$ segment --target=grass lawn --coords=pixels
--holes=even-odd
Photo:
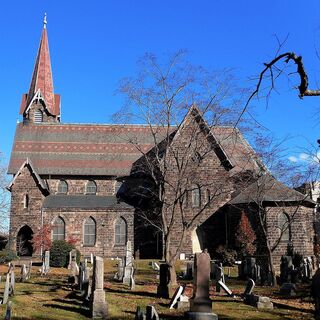
[[[36,267],[33,267],[33,274],[31,279],[24,283],[18,283],[20,268],[16,268],[16,280],[15,295],[11,299],[13,303],[13,319],[74,319],[86,319],[90,317],[88,307],[81,301],[78,291],[73,291],[67,280],[69,271],[65,269],[53,268],[47,276],[41,277]],[[184,310],[169,310],[168,304],[170,300],[157,298],[155,293],[157,286],[156,273],[148,265],[148,261],[136,261],[136,287],[134,291],[130,291],[127,286],[112,280],[116,270],[116,261],[105,260],[105,290],[109,313],[109,319],[134,319],[136,306],[154,305],[159,314],[161,319],[183,319]],[[210,296],[213,300],[213,312],[217,314],[220,319],[252,319],[313,319],[313,306],[310,299],[302,291],[301,295],[294,299],[283,299],[276,294],[279,288],[256,287],[254,292],[271,297],[276,306],[274,310],[261,310],[244,304],[240,298],[227,298],[224,293],[216,293],[213,285]],[[237,294],[243,292],[246,284],[231,277],[226,284]],[[7,270],[7,266],[0,266],[0,273],[3,277],[0,286],[0,296],[2,297],[4,289],[4,275]],[[180,281],[187,285],[186,293],[190,298],[192,294],[192,282]],[[5,306],[0,305],[0,318],[5,314]],[[302,287],[305,291],[307,288]]]

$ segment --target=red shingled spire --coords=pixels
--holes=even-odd
[[[21,106],[20,110],[20,114],[22,114],[26,111],[35,95],[40,91],[41,96],[44,101],[47,111],[51,114],[56,116],[60,115],[60,96],[54,94],[52,74],[51,68],[50,55],[49,49],[47,32],[46,25],[47,21],[45,15],[44,22],[44,26],[42,32],[39,48],[35,64],[31,82],[30,86],[29,93],[23,97]]]

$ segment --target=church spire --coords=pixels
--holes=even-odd
[[[47,17],[45,13],[43,23],[43,28],[38,51],[36,59],[30,87],[28,94],[24,95],[21,106],[20,110],[20,114],[26,115],[29,111],[35,100],[43,102],[44,110],[49,116],[60,117],[60,96],[54,94],[53,82],[52,75],[49,49],[47,31],[46,24],[47,26]]]

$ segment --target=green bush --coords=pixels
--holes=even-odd
[[[13,250],[7,249],[2,249],[4,250],[0,251],[0,264],[8,263],[9,262],[18,258],[16,254]]]
[[[54,240],[50,249],[50,266],[55,267],[67,267],[69,260],[69,252],[73,249],[75,249],[75,246],[63,240]],[[78,249],[77,251],[77,263],[81,262],[80,261],[80,253]]]

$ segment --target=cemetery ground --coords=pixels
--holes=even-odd
[[[19,283],[19,267],[15,268],[16,278],[15,295],[9,299],[12,301],[12,319],[89,319],[89,308],[85,306],[80,298],[80,291],[72,290],[72,286],[68,282],[69,269],[61,268],[52,268],[47,276],[40,276],[39,266],[33,266],[31,278],[23,283]],[[229,297],[223,292],[217,293],[213,282],[211,286],[210,293],[213,302],[213,311],[222,319],[313,319],[313,304],[309,294],[309,288],[307,284],[300,285],[298,294],[295,298],[285,299],[278,295],[279,287],[254,287],[254,293],[270,297],[275,306],[274,310],[263,310],[244,304],[239,296],[245,290],[246,282],[236,279],[236,268],[231,268],[231,276],[225,281],[228,286],[237,296],[233,298]],[[117,270],[115,260],[105,260],[105,278],[104,286],[109,312],[109,319],[134,319],[137,305],[144,308],[148,305],[154,305],[161,319],[183,319],[183,314],[188,309],[169,309],[170,299],[157,298],[156,294],[158,281],[156,277],[157,272],[150,267],[148,260],[135,260],[136,271],[135,275],[136,283],[135,289],[131,291],[128,286],[114,280],[114,275]],[[2,297],[4,289],[4,275],[8,269],[7,265],[1,265],[0,272],[2,279],[0,286],[0,297]],[[186,295],[192,296],[192,280],[179,280],[179,284],[186,284]],[[5,314],[5,306],[0,304],[0,319]],[[170,296],[172,296],[175,288],[171,288]],[[177,269],[179,275],[179,263]]]

